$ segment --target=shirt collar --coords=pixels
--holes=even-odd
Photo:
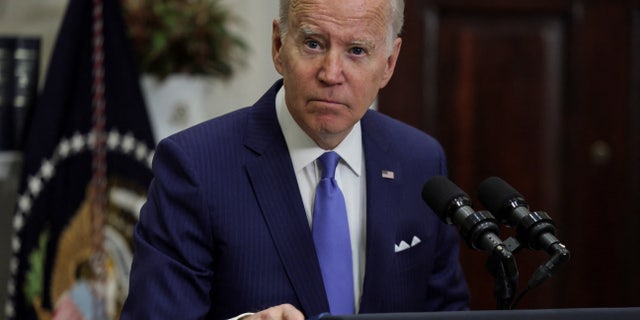
[[[291,115],[286,105],[285,96],[285,89],[283,85],[277,93],[275,103],[278,121],[282,130],[288,148],[295,172],[297,173],[310,164],[326,151],[318,146],[300,127],[295,121]],[[347,136],[333,151],[339,154],[348,167],[359,177],[362,172],[363,156],[361,126],[360,121],[358,121]]]

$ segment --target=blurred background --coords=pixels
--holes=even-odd
[[[475,199],[479,183],[490,176],[500,176],[522,194],[533,210],[546,211],[557,224],[557,235],[571,251],[572,259],[547,281],[526,295],[519,308],[640,306],[640,210],[636,203],[640,197],[640,0],[429,0],[409,1],[406,9],[407,19],[401,56],[393,80],[380,96],[380,110],[434,135],[441,141],[448,155],[450,178]],[[490,309],[496,306],[490,290],[495,286],[484,268],[485,253],[468,251],[465,246],[462,253],[463,264],[472,290],[474,308]],[[522,289],[536,267],[548,259],[546,253],[524,249],[516,254]],[[513,235],[513,230],[504,229],[502,238]],[[483,209],[476,200],[476,209]]]
[[[158,50],[168,59],[153,62],[144,70],[140,67],[140,81],[156,140],[185,127],[241,107],[253,104],[278,77],[271,62],[271,23],[278,13],[278,0],[218,0],[211,12],[210,20],[202,23],[211,23],[211,29],[226,28],[225,32],[236,34],[244,44],[243,50],[231,51],[232,57],[227,57],[229,65],[233,62],[232,74],[223,74],[218,70],[209,72],[186,70],[178,70],[179,66],[167,62],[173,55],[180,56],[180,48],[173,47]],[[42,90],[52,52],[69,0],[0,0],[0,37],[37,39],[39,43],[38,70],[38,88]],[[13,219],[22,161],[20,147],[14,144],[10,147],[2,147],[0,151],[0,320],[5,318],[5,302],[7,295],[7,282],[10,277],[9,263],[12,252]],[[171,1],[177,6],[163,9],[164,16],[154,19],[143,15],[144,11],[136,6],[151,5],[164,1],[127,1],[122,1],[124,9],[131,9],[133,13],[126,16],[132,30],[141,26],[156,26],[169,35],[178,28],[174,25],[167,25],[171,20],[194,14],[192,9],[182,4],[194,1]],[[176,67],[175,75],[166,74],[166,67]],[[150,43],[141,42],[150,52],[152,48]],[[227,15],[219,16],[219,11],[225,11]],[[153,30],[145,30],[150,37]],[[136,57],[139,62],[146,57]],[[198,30],[189,29],[195,34]],[[184,66],[188,63],[181,59]]]
[[[378,103],[379,110],[432,134],[441,141],[448,155],[450,178],[476,200],[476,190],[481,181],[491,176],[502,177],[523,195],[533,210],[547,211],[557,225],[557,235],[572,252],[571,260],[547,281],[524,297],[518,308],[555,308],[640,306],[640,209],[636,203],[640,198],[640,0],[407,0],[404,42],[394,78],[381,93]],[[277,0],[225,0],[218,2],[230,13],[224,34],[234,34],[241,44],[228,60],[233,71],[204,75],[185,78],[184,71],[175,76],[160,72],[141,70],[141,83],[156,139],[198,122],[253,103],[278,76],[273,69],[270,54],[271,21],[277,14]],[[39,70],[41,87],[58,29],[68,0],[0,0],[0,35],[25,35],[38,37],[41,41]],[[0,261],[8,261],[13,210],[20,164],[19,151],[0,151]],[[486,253],[470,250],[462,243],[462,261],[472,292],[472,309],[495,309],[494,281],[485,268]],[[522,289],[535,269],[549,258],[546,253],[524,249],[516,254]],[[0,305],[3,305],[8,266],[0,265]],[[130,22],[130,28],[149,26],[143,12]],[[513,236],[513,230],[504,227],[502,238]],[[476,210],[483,206],[474,200]]]

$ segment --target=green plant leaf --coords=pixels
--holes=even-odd
[[[220,77],[230,77],[236,68],[244,64],[244,55],[248,48],[243,38],[230,30],[228,25],[240,23],[238,19],[220,5],[218,0],[124,0],[125,15],[140,72],[156,75],[162,78],[173,72],[182,72]]]
[[[44,283],[44,266],[46,258],[46,248],[49,237],[49,231],[45,230],[39,237],[38,246],[30,253],[28,258],[29,264],[29,268],[25,276],[25,281],[23,285],[23,291],[27,301],[32,302],[37,296],[42,296]]]

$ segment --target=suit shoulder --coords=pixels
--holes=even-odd
[[[217,117],[205,121],[175,133],[166,138],[172,140],[181,145],[188,145],[191,143],[195,143],[199,144],[214,140],[223,139],[226,141],[231,141],[228,139],[238,138],[247,121],[249,107],[245,107]]]
[[[438,140],[431,135],[421,130],[403,122],[374,110],[370,110],[362,121],[367,123],[367,126],[372,128],[378,132],[382,132],[390,138],[394,145],[405,147],[410,147],[414,148],[418,147],[425,148],[429,150],[441,150],[442,147]]]

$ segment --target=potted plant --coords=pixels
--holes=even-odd
[[[230,24],[239,21],[221,6],[218,0],[124,0],[125,16],[137,61],[141,72],[147,74],[151,74],[163,78],[173,73],[180,73],[202,75],[217,77],[230,77],[233,73],[235,67],[241,64],[243,52],[246,46],[241,37],[232,32],[229,28]]]
[[[141,83],[157,139],[203,120],[206,116],[206,95],[214,79],[228,79],[242,64],[247,47],[242,38],[230,29],[230,25],[239,23],[239,20],[220,4],[220,0],[122,0],[125,20],[128,27],[134,53],[142,79]]]

